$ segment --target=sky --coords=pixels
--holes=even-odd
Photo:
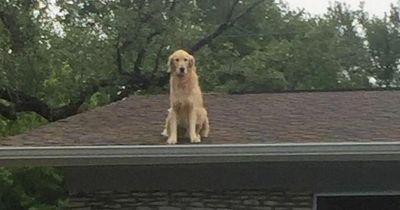
[[[325,13],[327,8],[331,2],[335,2],[330,0],[283,0],[288,2],[291,9],[301,8],[305,8],[305,10],[315,15],[319,15]],[[380,17],[384,17],[384,12],[388,12],[390,8],[390,4],[392,3],[396,4],[400,4],[400,0],[364,0],[365,4],[365,9],[370,15],[374,15]],[[339,0],[340,2],[344,2],[349,5],[351,9],[356,9],[359,7],[361,0]]]

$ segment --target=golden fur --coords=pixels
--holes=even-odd
[[[204,108],[203,108],[196,109],[197,118],[196,121],[196,134],[199,139],[201,139],[201,137],[208,137],[209,132],[209,128],[208,115],[207,110]],[[185,133],[184,137],[185,137],[189,138],[188,127],[188,123],[186,119],[177,119],[178,123],[178,137],[180,133],[180,131],[184,131]],[[169,123],[169,122],[171,118],[171,114],[172,108],[168,109],[168,115],[166,119],[164,129],[161,135],[168,137],[170,132]]]
[[[177,140],[178,126],[186,129],[186,132],[192,143],[197,143],[201,141],[201,136],[207,137],[209,132],[209,123],[206,109],[204,107],[202,93],[198,81],[198,77],[196,71],[195,60],[193,56],[183,50],[177,50],[168,58],[168,71],[170,74],[170,107],[166,121],[165,128],[162,134],[168,137],[167,144],[176,144]]]

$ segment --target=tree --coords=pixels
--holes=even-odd
[[[49,7],[42,7],[47,2],[33,1],[29,4],[25,4],[21,1],[4,3],[3,16],[24,19],[20,23],[2,19],[5,27],[10,33],[6,34],[10,40],[23,36],[29,37],[26,45],[16,47],[25,54],[19,55],[11,45],[7,48],[18,58],[3,68],[6,79],[0,87],[0,97],[6,102],[1,104],[1,112],[4,117],[15,120],[18,112],[32,111],[50,121],[54,121],[77,113],[89,104],[92,96],[104,95],[108,102],[118,100],[138,91],[159,91],[166,88],[167,80],[163,63],[169,52],[168,48],[187,48],[194,52],[209,44],[225,31],[232,27],[237,22],[251,13],[263,0],[250,2],[228,1],[210,4],[216,7],[215,11],[201,5],[197,5],[195,1],[168,1],[156,2],[134,1],[130,3],[126,1],[89,1],[58,1],[57,4],[61,11],[55,18],[48,15],[41,15],[35,16],[36,12],[47,14]],[[226,17],[219,23],[205,17],[223,12]],[[20,31],[8,29],[7,24],[20,29],[26,27],[21,24],[32,26],[35,30]],[[26,9],[20,16],[18,8],[22,7]],[[207,19],[207,23],[201,20],[199,24],[193,25],[201,18]],[[173,47],[168,43],[181,43]],[[187,4],[194,5],[187,8]],[[21,43],[16,41],[10,43]]]
[[[350,10],[346,4],[336,2],[329,8],[325,18],[335,29],[336,47],[334,54],[335,58],[340,66],[339,69],[338,76],[339,87],[350,88],[366,88],[370,87],[369,80],[372,64],[368,52],[368,47],[364,44],[365,38],[360,31],[362,27],[357,19],[365,13],[362,8],[360,10],[354,11]]]
[[[371,19],[367,19],[364,15],[361,20],[365,29],[370,54],[373,66],[372,74],[377,80],[377,84],[382,87],[391,87],[398,84],[399,75],[400,49],[400,27],[399,14],[400,8],[393,5],[391,7],[390,16],[387,15],[382,19],[375,17]]]
[[[63,187],[63,178],[60,174],[60,172],[55,169],[49,168],[23,168],[17,169],[15,168],[10,170],[2,168],[0,168],[0,209],[26,210],[34,210],[38,209],[43,210],[56,210],[65,209],[65,203],[66,193]]]

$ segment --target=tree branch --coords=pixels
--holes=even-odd
[[[131,78],[131,84],[135,85],[137,89],[139,89],[146,88],[150,83],[150,81],[144,77],[144,75],[142,71],[143,62],[147,52],[146,50],[149,43],[152,42],[153,38],[160,34],[164,30],[159,30],[150,34],[146,39],[146,41],[143,47],[139,50],[134,66],[133,72]]]
[[[165,42],[166,36],[164,36],[162,43],[161,43],[159,48],[157,52],[156,58],[153,69],[153,70],[152,74],[153,78],[158,69],[159,68],[160,60],[162,57],[162,50],[165,46]]]
[[[9,106],[0,103],[0,114],[9,119],[14,120],[16,119],[16,112],[34,112],[40,115],[46,119],[50,122],[65,118],[72,115],[77,114],[80,107],[86,100],[90,96],[99,90],[100,87],[107,86],[111,84],[104,81],[97,84],[91,85],[80,92],[78,96],[72,100],[66,105],[54,108],[49,105],[38,98],[31,96],[27,95],[21,91],[2,88],[0,90],[0,98],[13,104]]]
[[[16,18],[13,16],[4,12],[5,11],[0,11],[0,20],[3,24],[6,30],[8,31],[11,42],[11,50],[15,53],[16,53],[20,52],[23,47],[25,43],[23,38],[22,37],[20,29],[19,31],[19,27],[17,24]]]
[[[144,45],[139,52],[136,59],[134,69],[134,74],[136,74],[140,72],[144,57],[145,57],[147,45],[152,41],[154,37],[162,33],[160,32],[162,31],[156,31],[152,33],[146,38],[146,41]]]
[[[35,112],[42,116],[46,118],[46,119],[50,117],[50,109],[48,105],[40,100],[40,99],[25,94],[19,91],[3,88],[1,89],[0,90],[0,98],[8,101],[9,102],[14,104],[13,108],[15,108],[15,112],[17,112],[30,111]],[[12,108],[12,106],[9,107]]]
[[[120,37],[119,32],[117,36],[116,47],[116,61],[117,69],[119,74],[125,76],[130,76],[130,74],[128,73],[123,71],[122,60],[122,50],[128,45],[126,45],[127,43],[126,42],[122,44],[120,43]],[[130,44],[129,42],[128,46]],[[119,45],[121,44],[121,46]]]
[[[233,4],[233,5],[227,15],[226,20],[227,21],[228,21],[232,18],[234,10],[235,10],[236,6],[240,0],[236,0]]]
[[[228,19],[217,27],[214,32],[213,32],[207,36],[201,39],[191,47],[189,51],[193,54],[194,53],[206,45],[210,44],[214,39],[220,35],[225,31],[231,27],[240,19],[251,12],[251,11],[261,3],[265,1],[263,0],[259,0],[245,10],[234,18],[232,18],[233,14],[233,11],[237,4],[235,2],[227,16]]]
[[[15,120],[17,119],[16,110],[15,112],[15,107],[14,107],[11,105],[7,105],[3,103],[0,102],[0,115],[1,115],[10,120]]]

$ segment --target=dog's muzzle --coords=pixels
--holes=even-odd
[[[182,77],[184,76],[186,72],[185,71],[186,69],[182,67],[180,67],[177,72],[177,76]]]

